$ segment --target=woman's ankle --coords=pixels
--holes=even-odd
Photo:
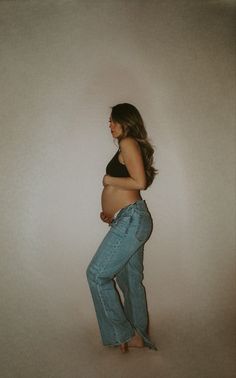
[[[131,347],[144,347],[144,342],[142,337],[137,333],[135,333],[135,334],[132,338],[128,343],[128,346]]]

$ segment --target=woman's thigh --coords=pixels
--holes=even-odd
[[[100,245],[97,250],[89,265],[88,269],[92,270],[93,274],[97,274],[102,277],[108,277],[112,278],[118,273],[140,246],[140,242],[136,239],[131,228],[131,216],[121,218],[116,225],[112,226]]]
[[[123,214],[116,221],[112,223],[109,231],[103,240],[96,252],[88,268],[93,271],[93,274],[97,274],[102,277],[113,278],[124,266],[131,257],[143,246],[151,231],[151,223],[146,214],[142,214],[133,210]]]

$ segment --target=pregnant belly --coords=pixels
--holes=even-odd
[[[140,192],[139,190],[125,190],[112,186],[109,185],[104,187],[101,198],[102,210],[107,216],[111,216],[113,217],[116,212],[122,208],[129,205],[129,204],[133,203],[139,199],[141,199]]]

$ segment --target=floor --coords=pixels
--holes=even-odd
[[[117,347],[106,347],[102,346],[97,325],[94,318],[88,319],[84,316],[78,316],[81,309],[71,306],[67,306],[63,310],[47,313],[45,309],[31,308],[31,313],[28,317],[29,312],[15,311],[6,321],[7,326],[3,330],[3,334],[1,338],[1,378],[115,378],[137,377],[144,378],[231,378],[236,377],[234,325],[230,319],[214,320],[209,321],[197,319],[186,314],[186,318],[175,313],[164,316],[160,314],[156,319],[155,328],[151,330],[151,337],[158,347],[158,351],[143,349],[130,349],[128,353],[122,354]]]

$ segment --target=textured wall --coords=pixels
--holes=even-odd
[[[95,320],[95,315],[85,276],[85,269],[108,227],[99,220],[101,184],[105,166],[115,150],[108,127],[110,107],[120,102],[130,102],[139,107],[152,141],[156,147],[156,164],[160,172],[152,187],[143,193],[154,218],[154,233],[146,246],[145,263],[145,279],[153,328],[157,327],[155,320],[172,312],[187,317],[193,316],[200,321],[206,318],[217,323],[231,321],[234,303],[235,245],[235,156],[234,146],[235,58],[233,47],[233,2],[207,1],[51,1],[0,1],[1,72],[1,134],[0,138],[1,170],[1,286],[3,302],[2,311],[6,319],[5,336],[17,339],[22,331],[22,325],[31,329],[39,327],[42,319],[54,319],[56,313],[63,317],[71,306],[75,309],[74,314],[84,324],[88,319]]]

